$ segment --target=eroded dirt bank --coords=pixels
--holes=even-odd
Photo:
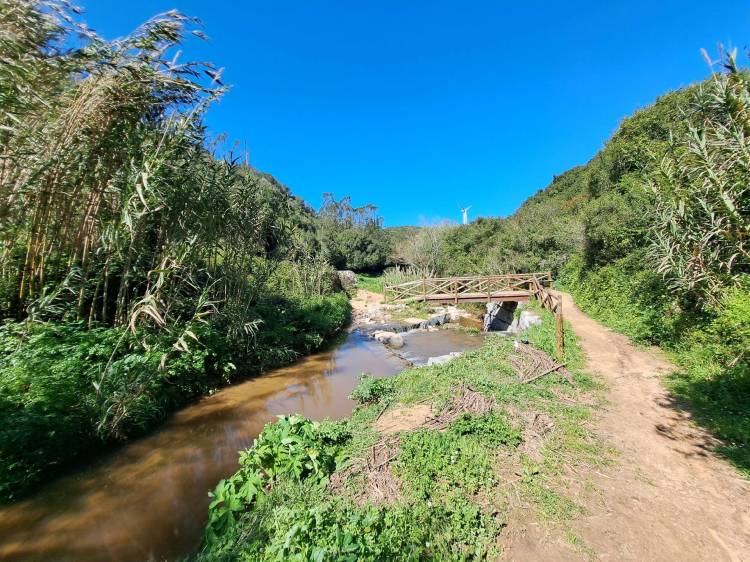
[[[675,406],[659,379],[675,367],[656,352],[636,348],[626,337],[610,331],[578,310],[569,295],[563,294],[565,318],[571,323],[586,354],[588,370],[608,386],[607,394],[608,404],[600,411],[595,430],[618,451],[615,462],[609,469],[572,472],[568,475],[571,490],[578,490],[578,500],[587,513],[572,523],[574,533],[583,540],[578,549],[572,548],[563,530],[551,529],[528,518],[525,524],[511,523],[504,560],[579,560],[584,559],[617,560],[750,561],[750,483],[740,477],[728,464],[711,453],[715,440],[691,422],[689,413]]]

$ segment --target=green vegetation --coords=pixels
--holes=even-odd
[[[376,275],[363,273],[357,274],[357,287],[361,289],[377,293],[382,293],[384,286],[382,275]]]
[[[746,304],[750,299],[750,190],[750,172],[746,149],[750,127],[750,76],[738,67],[733,52],[724,58],[722,69],[700,84],[668,94],[624,120],[604,148],[587,163],[555,177],[550,185],[527,200],[516,213],[507,219],[481,218],[468,225],[449,228],[431,244],[412,244],[416,257],[402,251],[403,261],[415,268],[433,263],[430,270],[415,269],[416,276],[551,270],[559,287],[569,290],[584,311],[640,342],[659,345],[671,353],[680,370],[667,380],[677,402],[693,409],[696,418],[726,443],[717,450],[750,476],[750,336],[750,317]]]
[[[350,310],[346,295],[336,292],[335,272],[325,255],[326,221],[271,177],[242,164],[207,137],[201,115],[224,91],[219,73],[205,63],[178,62],[174,55],[185,34],[202,35],[193,20],[173,11],[154,18],[127,37],[109,43],[77,23],[76,13],[66,2],[11,0],[0,7],[0,28],[15,30],[0,37],[0,182],[1,186],[0,320],[0,498],[11,501],[67,463],[107,445],[146,432],[178,406],[221,385],[291,361],[320,347],[347,323]]]
[[[352,207],[350,197],[345,197],[337,201],[332,193],[326,193],[319,215],[320,220],[319,228],[323,253],[331,264],[338,270],[346,269],[361,272],[374,272],[381,271],[389,261],[390,242],[382,226],[382,219],[375,214],[376,208],[370,204],[360,207]]]
[[[392,379],[384,378],[379,378],[364,374],[360,379],[358,386],[350,394],[349,398],[355,401],[359,404],[372,404],[390,399],[395,393],[394,383]]]
[[[582,509],[568,496],[563,477],[568,467],[584,464],[602,465],[609,456],[586,427],[597,390],[593,381],[578,371],[583,360],[571,330],[567,331],[566,359],[574,374],[575,385],[570,385],[562,375],[552,374],[530,384],[521,384],[505,359],[513,350],[512,340],[490,336],[484,346],[444,365],[415,369],[385,380],[365,376],[352,396],[360,405],[349,419],[317,424],[293,416],[268,425],[252,448],[241,454],[241,470],[218,485],[213,497],[201,560],[480,560],[502,551],[502,533],[517,493],[546,520],[560,525]],[[445,432],[425,427],[410,427],[396,435],[381,436],[375,422],[391,410],[429,405],[437,418],[460,396],[465,385],[495,406],[481,415],[467,412],[448,422]],[[552,354],[554,347],[554,321],[543,311],[544,323],[527,332],[531,342]],[[379,481],[383,478],[395,487],[385,499],[373,492]],[[376,444],[386,448],[389,456],[368,464]],[[546,429],[535,425],[542,418]],[[384,471],[377,471],[380,463],[387,465]]]

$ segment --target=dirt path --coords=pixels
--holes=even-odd
[[[574,532],[587,544],[575,552],[556,531],[531,523],[509,542],[504,558],[510,560],[578,560],[583,559],[657,561],[750,561],[750,483],[743,479],[726,463],[710,453],[714,440],[693,424],[688,413],[675,407],[659,380],[674,367],[656,353],[635,348],[626,337],[610,331],[578,310],[569,295],[563,294],[565,317],[572,325],[588,358],[588,369],[608,386],[608,404],[596,422],[596,431],[621,454],[610,470],[581,475],[592,480],[598,491],[580,498],[588,513],[573,523]]]
[[[369,291],[362,289],[358,289],[356,295],[350,300],[354,316],[368,313],[378,309],[383,302],[384,299],[382,294]]]

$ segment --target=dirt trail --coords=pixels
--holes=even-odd
[[[726,463],[710,452],[715,440],[691,422],[689,413],[676,407],[659,380],[674,367],[656,353],[634,347],[626,337],[610,331],[578,310],[569,295],[562,294],[566,319],[571,323],[587,356],[589,370],[608,386],[608,403],[596,421],[596,431],[621,453],[612,469],[569,475],[576,479],[589,478],[597,489],[597,493],[582,493],[578,501],[586,507],[587,514],[573,522],[573,530],[588,545],[575,551],[563,540],[562,533],[531,522],[521,530],[511,528],[511,539],[503,558],[509,560],[579,560],[583,559],[657,561],[750,561],[750,483],[743,479]],[[571,482],[571,488],[578,488],[577,482]]]
[[[382,294],[369,291],[362,289],[358,289],[356,294],[350,301],[352,308],[352,312],[355,323],[380,313],[381,305],[383,304],[384,298]]]

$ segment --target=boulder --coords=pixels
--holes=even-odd
[[[357,275],[353,271],[349,270],[340,270],[336,272],[339,282],[343,289],[347,290],[352,289],[357,287]]]
[[[390,347],[396,349],[401,349],[404,345],[404,341],[402,335],[394,334],[388,341],[386,345]]]
[[[529,310],[523,310],[518,317],[514,319],[510,326],[507,329],[508,332],[515,334],[525,331],[531,326],[541,324],[542,320],[538,314]]]
[[[444,355],[432,357],[428,358],[427,366],[444,364],[462,355],[462,353],[458,352],[451,352],[451,353]]]
[[[514,319],[514,314],[518,304],[515,300],[501,303],[487,303],[486,308],[486,313],[484,319],[484,331],[506,331],[512,323]]]
[[[373,338],[378,341],[392,348],[400,348],[404,346],[404,342],[403,337],[398,334],[394,332],[386,331],[377,331],[373,333]]]
[[[471,313],[460,309],[454,306],[448,306],[444,309],[448,317],[448,322],[453,322],[457,323],[461,321],[461,319],[472,319],[475,317]]]

